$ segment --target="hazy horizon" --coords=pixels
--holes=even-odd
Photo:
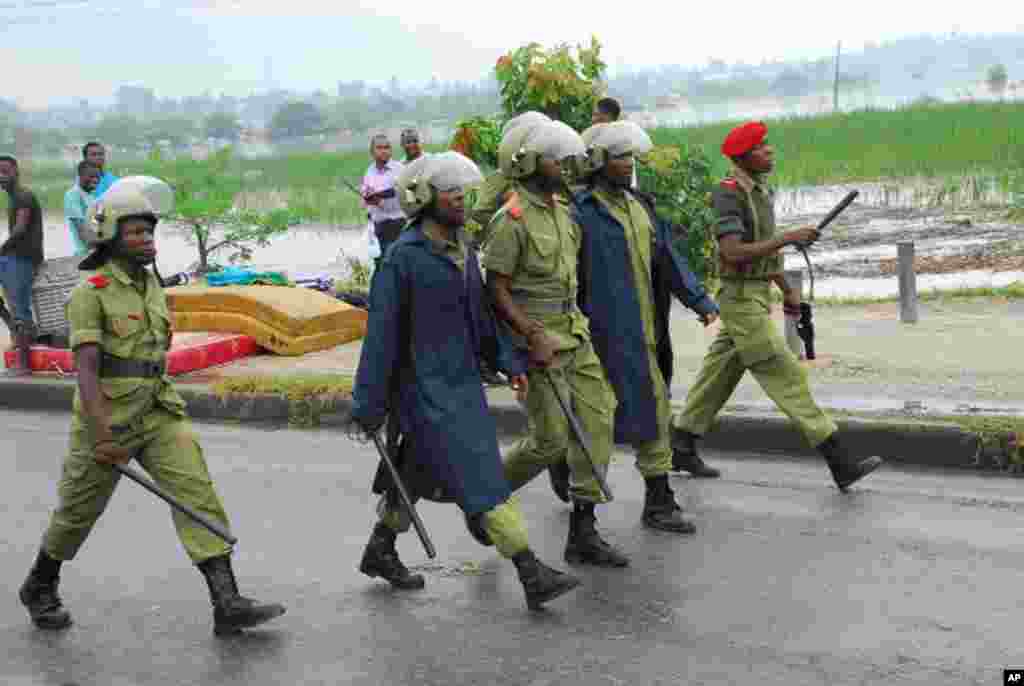
[[[856,12],[841,12],[842,21],[831,21],[818,3],[796,0],[779,3],[761,21],[755,16],[737,23],[735,11],[723,19],[713,12],[698,15],[690,8],[662,7],[657,12],[595,11],[596,3],[523,0],[510,13],[485,12],[481,3],[453,0],[441,8],[399,0],[374,5],[366,0],[326,3],[315,0],[223,2],[218,0],[162,1],[17,0],[0,4],[0,21],[7,30],[0,56],[10,67],[0,96],[26,110],[88,99],[93,104],[110,104],[118,85],[144,85],[166,99],[207,92],[239,96],[272,88],[306,91],[322,89],[333,95],[338,81],[385,82],[395,76],[402,82],[425,83],[435,76],[442,81],[475,81],[485,76],[500,55],[525,43],[587,42],[593,33],[602,41],[611,77],[620,71],[673,64],[696,67],[715,57],[730,62],[829,57],[840,39],[846,51],[860,51],[866,43],[917,35],[1024,33],[1024,20],[1006,22],[1001,3],[979,0],[967,12],[934,5],[908,6],[869,0],[859,3]]]

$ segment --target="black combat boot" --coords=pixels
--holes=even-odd
[[[625,567],[629,565],[629,559],[615,548],[602,539],[596,528],[595,504],[576,501],[570,519],[570,528],[564,558],[569,564],[587,564],[606,567]]]
[[[395,545],[397,534],[390,528],[380,521],[375,527],[365,550],[358,570],[370,577],[381,577],[388,581],[394,588],[402,590],[417,590],[425,587],[425,578],[419,574],[412,574],[400,560]]]
[[[539,561],[531,550],[528,549],[515,555],[512,560],[517,569],[518,575],[525,592],[528,608],[532,610],[540,610],[543,604],[568,592],[578,586],[580,582],[578,578],[551,568]]]
[[[850,454],[846,448],[841,445],[835,433],[834,433],[816,448],[825,458],[837,486],[841,491],[845,491],[852,484],[870,473],[880,466],[883,462],[881,457],[875,456],[859,459]]]
[[[672,463],[673,471],[685,471],[698,478],[716,478],[720,476],[719,470],[709,466],[702,460],[697,451],[696,442],[699,437],[692,433],[684,431],[675,431],[672,443],[673,450]]]
[[[285,608],[282,604],[271,603],[263,604],[240,595],[229,556],[225,555],[208,559],[197,565],[207,582],[214,611],[214,635],[228,635],[240,633],[243,628],[253,627],[285,614]]]
[[[683,518],[681,514],[682,510],[675,500],[674,493],[668,484],[668,474],[657,476],[645,479],[645,502],[642,517],[643,524],[649,528],[683,534],[692,534],[696,532],[696,526],[691,522]]]
[[[70,614],[64,607],[57,591],[61,561],[54,559],[41,549],[29,574],[19,591],[20,602],[26,607],[35,626],[41,629],[56,630],[68,627],[73,623]]]
[[[566,503],[570,503],[570,468],[567,461],[561,460],[553,464],[549,465],[548,470],[552,490],[559,499]]]

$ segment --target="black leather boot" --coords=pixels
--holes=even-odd
[[[853,456],[845,447],[841,445],[835,433],[817,447],[818,451],[824,456],[837,486],[841,491],[845,491],[852,484],[878,468],[883,462],[881,457],[875,456],[859,459]]]
[[[668,484],[668,474],[645,479],[646,493],[642,521],[645,526],[649,528],[683,534],[692,534],[696,532],[696,526],[681,516],[682,509],[675,500],[674,493]]]
[[[568,592],[578,586],[580,582],[578,578],[551,568],[538,560],[532,551],[526,550],[511,558],[517,569],[518,575],[525,592],[528,608],[532,610],[540,610],[543,604]]]
[[[56,630],[68,627],[73,623],[70,614],[64,607],[58,594],[59,572],[62,563],[40,550],[29,574],[19,591],[20,602],[26,607],[35,626],[41,629]]]
[[[570,468],[567,461],[561,460],[553,464],[549,465],[548,470],[552,490],[561,501],[566,503],[570,503]]]
[[[243,628],[253,627],[285,614],[285,608],[282,604],[272,603],[263,604],[240,595],[229,556],[225,555],[205,560],[197,565],[207,582],[214,611],[214,634],[219,635],[228,635],[240,633]]]
[[[395,545],[397,534],[384,524],[379,522],[375,527],[365,550],[358,570],[370,577],[380,577],[385,579],[395,588],[402,590],[417,590],[425,587],[425,578],[419,574],[412,574],[400,560]]]
[[[629,558],[605,541],[596,530],[596,522],[595,507],[594,503],[575,502],[571,516],[569,533],[564,558],[570,564],[587,564],[605,567],[625,567],[629,565]]]
[[[696,442],[699,436],[685,431],[675,431],[672,443],[673,450],[672,463],[673,471],[685,471],[697,478],[716,478],[720,476],[719,470],[709,466],[702,460],[697,451]]]

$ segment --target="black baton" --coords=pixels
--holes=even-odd
[[[174,509],[185,515],[230,545],[236,544],[238,539],[231,534],[219,523],[213,521],[177,500],[158,486],[128,466],[115,464],[113,468],[121,474],[132,480],[164,501]]]
[[[859,194],[858,190],[851,191],[834,207],[816,227],[819,231],[823,229],[829,224],[855,200]]]
[[[373,431],[372,435],[374,442],[381,457],[388,469],[403,505],[406,507],[417,534],[429,558],[434,559],[437,553],[423,522],[422,522],[394,464],[378,433]]]
[[[548,380],[569,423],[575,437],[583,450],[600,489],[608,502],[613,501],[613,495],[604,477],[598,469],[594,461],[590,447],[589,441],[579,422],[578,418],[574,415],[566,400],[562,396],[549,369],[543,369],[544,375]]]

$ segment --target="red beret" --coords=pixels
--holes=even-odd
[[[764,141],[767,133],[767,126],[762,122],[749,122],[731,130],[725,139],[721,147],[721,152],[728,157],[737,157],[743,155]]]

